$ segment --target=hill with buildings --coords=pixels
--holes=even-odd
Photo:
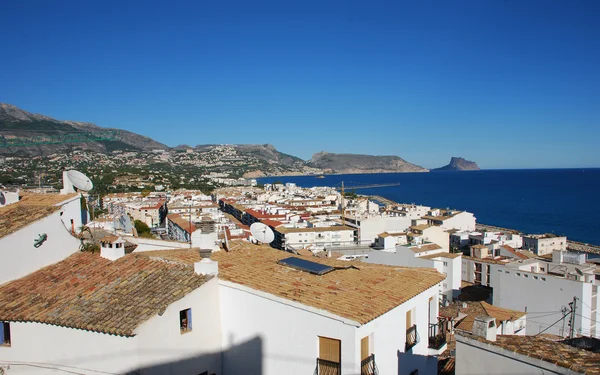
[[[383,173],[406,172],[426,172],[429,170],[422,167],[408,162],[397,156],[380,156],[356,154],[341,154],[329,153],[324,151],[314,154],[308,164],[313,167],[322,169],[332,173],[348,174],[357,173]]]
[[[38,144],[25,147],[0,147],[0,155],[9,156],[45,156],[57,153],[63,153],[78,149],[104,153],[108,153],[115,150],[128,151],[150,151],[156,149],[168,149],[167,146],[148,137],[124,130],[109,128],[104,128],[91,123],[83,122],[58,120],[47,116],[28,112],[10,104],[0,103],[0,143],[17,138],[43,140],[57,139],[61,137],[69,139],[90,134],[104,134],[111,131],[118,134],[118,138],[111,140],[102,140],[77,143],[71,142]]]
[[[469,161],[461,157],[452,157],[449,164],[440,168],[432,169],[432,171],[460,171],[481,170],[476,163],[472,161]]]

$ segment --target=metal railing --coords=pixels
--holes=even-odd
[[[340,363],[317,358],[316,361],[316,368],[313,375],[341,375],[341,367]]]
[[[411,327],[406,330],[406,335],[405,352],[409,350],[416,345],[419,341],[419,337],[417,331],[417,327],[416,325],[412,325]]]
[[[371,354],[371,355],[361,361],[361,375],[378,375],[378,371],[377,367],[375,363],[374,354]]]
[[[437,350],[443,347],[446,343],[446,332],[444,327],[443,322],[440,322],[436,324],[429,324],[428,343],[428,348]]]

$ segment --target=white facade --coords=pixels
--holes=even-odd
[[[411,223],[410,218],[401,216],[382,216],[379,215],[367,218],[354,218],[350,216],[346,218],[346,224],[350,226],[358,229],[358,239],[360,244],[368,245],[374,243],[378,235],[383,232],[406,232]]]
[[[578,299],[575,326],[576,332],[586,335],[600,336],[600,326],[595,323],[599,320],[598,313],[600,309],[600,301],[597,297],[599,288],[594,283],[567,279],[546,274],[515,269],[504,266],[498,266],[492,265],[491,278],[491,286],[493,290],[493,304],[505,308],[529,312],[529,318],[527,324],[527,334],[532,335],[545,329],[558,320],[562,315],[561,309],[572,301],[574,296]],[[549,333],[564,336],[568,333],[567,318],[564,324],[558,324],[545,331]],[[544,314],[532,314],[535,312],[547,312]],[[549,316],[550,312],[557,313]]]
[[[363,325],[327,312],[229,282],[221,280],[221,306],[223,326],[222,338],[224,346],[223,374],[250,373],[267,375],[290,374],[314,374],[319,353],[319,336],[341,340],[341,365],[343,374],[360,374],[361,339],[370,336],[369,348],[375,356],[375,362],[381,374],[409,374],[415,369],[424,374],[436,373],[437,359],[427,355],[439,353],[430,351],[427,340],[428,334],[429,312],[435,321],[437,314],[437,303],[429,303],[429,298],[437,296],[437,287],[433,287],[368,323]],[[411,310],[421,341],[408,353],[404,353],[406,338],[406,312]],[[245,350],[237,351],[230,349],[248,342],[255,343]]]
[[[43,267],[60,261],[79,250],[80,241],[70,232],[72,228],[78,229],[82,225],[80,197],[75,196],[62,203],[61,209],[20,229],[16,232],[0,238],[0,284],[25,276]],[[41,234],[46,234],[47,238],[37,249],[33,243]]]
[[[29,374],[56,374],[58,370],[95,375],[108,373],[121,374],[140,369],[140,375],[153,374],[183,374],[196,375],[204,371],[221,374],[221,330],[217,279],[213,278],[200,287],[168,307],[162,315],[157,315],[136,328],[134,337],[126,337],[31,322],[10,322],[11,347],[0,346],[0,366],[11,365],[6,375]],[[179,325],[179,311],[192,308],[192,330],[182,334]]]
[[[523,248],[531,251],[538,255],[542,255],[549,254],[556,250],[566,251],[567,247],[567,237],[557,237],[550,235],[541,235],[535,236],[523,236]]]

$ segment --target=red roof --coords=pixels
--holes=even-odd
[[[264,212],[258,211],[252,209],[248,209],[244,211],[250,215],[257,219],[262,220],[260,219],[265,219],[272,218],[270,219],[277,218],[284,218],[287,216],[284,214],[279,215],[275,214],[269,214]]]
[[[283,224],[282,222],[275,220],[267,219],[263,219],[265,220],[261,220],[262,223],[266,225],[274,228],[279,226]]]

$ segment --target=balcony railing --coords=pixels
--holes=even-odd
[[[341,375],[341,367],[340,363],[330,361],[318,358],[316,360],[316,368],[313,375]]]
[[[412,325],[411,327],[407,329],[406,334],[405,352],[409,350],[419,342],[419,337],[417,331],[417,327],[416,325]]]
[[[378,370],[375,363],[374,354],[371,354],[370,356],[366,358],[361,361],[361,375],[378,375]]]
[[[446,343],[446,331],[444,325],[442,321],[438,322],[440,323],[434,324],[429,324],[428,343],[428,348],[437,350],[443,347]]]

